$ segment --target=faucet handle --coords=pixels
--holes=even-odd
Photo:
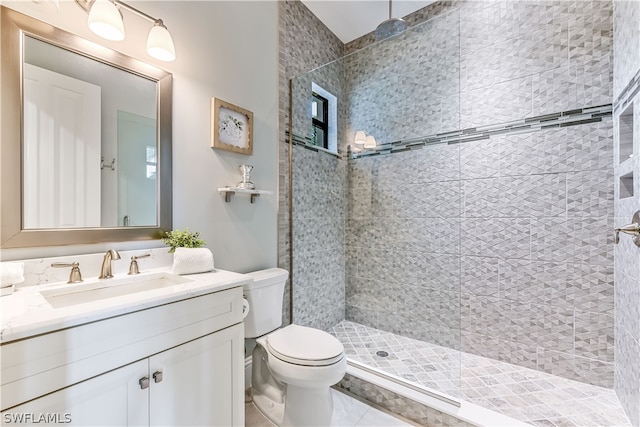
[[[128,274],[131,275],[135,275],[140,273],[137,261],[137,259],[150,257],[151,255],[152,254],[148,253],[147,254],[135,256],[135,255],[131,257],[131,261]]]
[[[79,267],[79,262],[74,262],[72,263],[52,263],[50,266],[56,268],[71,267],[71,270],[68,282],[66,283],[70,284],[83,282],[83,281]]]

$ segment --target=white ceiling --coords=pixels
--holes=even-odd
[[[347,43],[372,31],[382,22],[389,18],[389,4],[387,0],[301,0],[314,15],[320,19],[343,43]],[[392,17],[396,18],[405,16],[434,2],[436,0],[393,0],[392,5]]]

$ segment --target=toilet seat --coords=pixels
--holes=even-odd
[[[336,338],[326,332],[316,329],[293,324],[269,334],[266,339],[268,351],[277,358],[288,363],[305,366],[327,366],[338,362],[344,358],[344,348],[341,342]]]

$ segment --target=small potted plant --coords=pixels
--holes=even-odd
[[[181,230],[174,230],[166,232],[164,237],[161,239],[166,245],[170,247],[169,253],[174,253],[177,247],[186,248],[199,248],[207,244],[205,241],[199,238],[201,233],[197,232],[189,232],[188,228],[183,231]]]
[[[213,255],[209,249],[202,247],[207,243],[200,238],[200,232],[189,232],[188,228],[184,230],[173,230],[165,233],[165,237],[161,240],[170,247],[169,253],[174,253],[173,264],[173,274],[192,274],[212,271],[214,267]]]

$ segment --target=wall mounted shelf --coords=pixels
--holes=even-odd
[[[232,196],[236,193],[244,193],[250,195],[250,203],[254,203],[256,197],[258,197],[262,194],[273,194],[272,191],[263,190],[249,189],[234,187],[220,187],[217,192],[224,194],[225,198],[225,202],[230,202]]]

